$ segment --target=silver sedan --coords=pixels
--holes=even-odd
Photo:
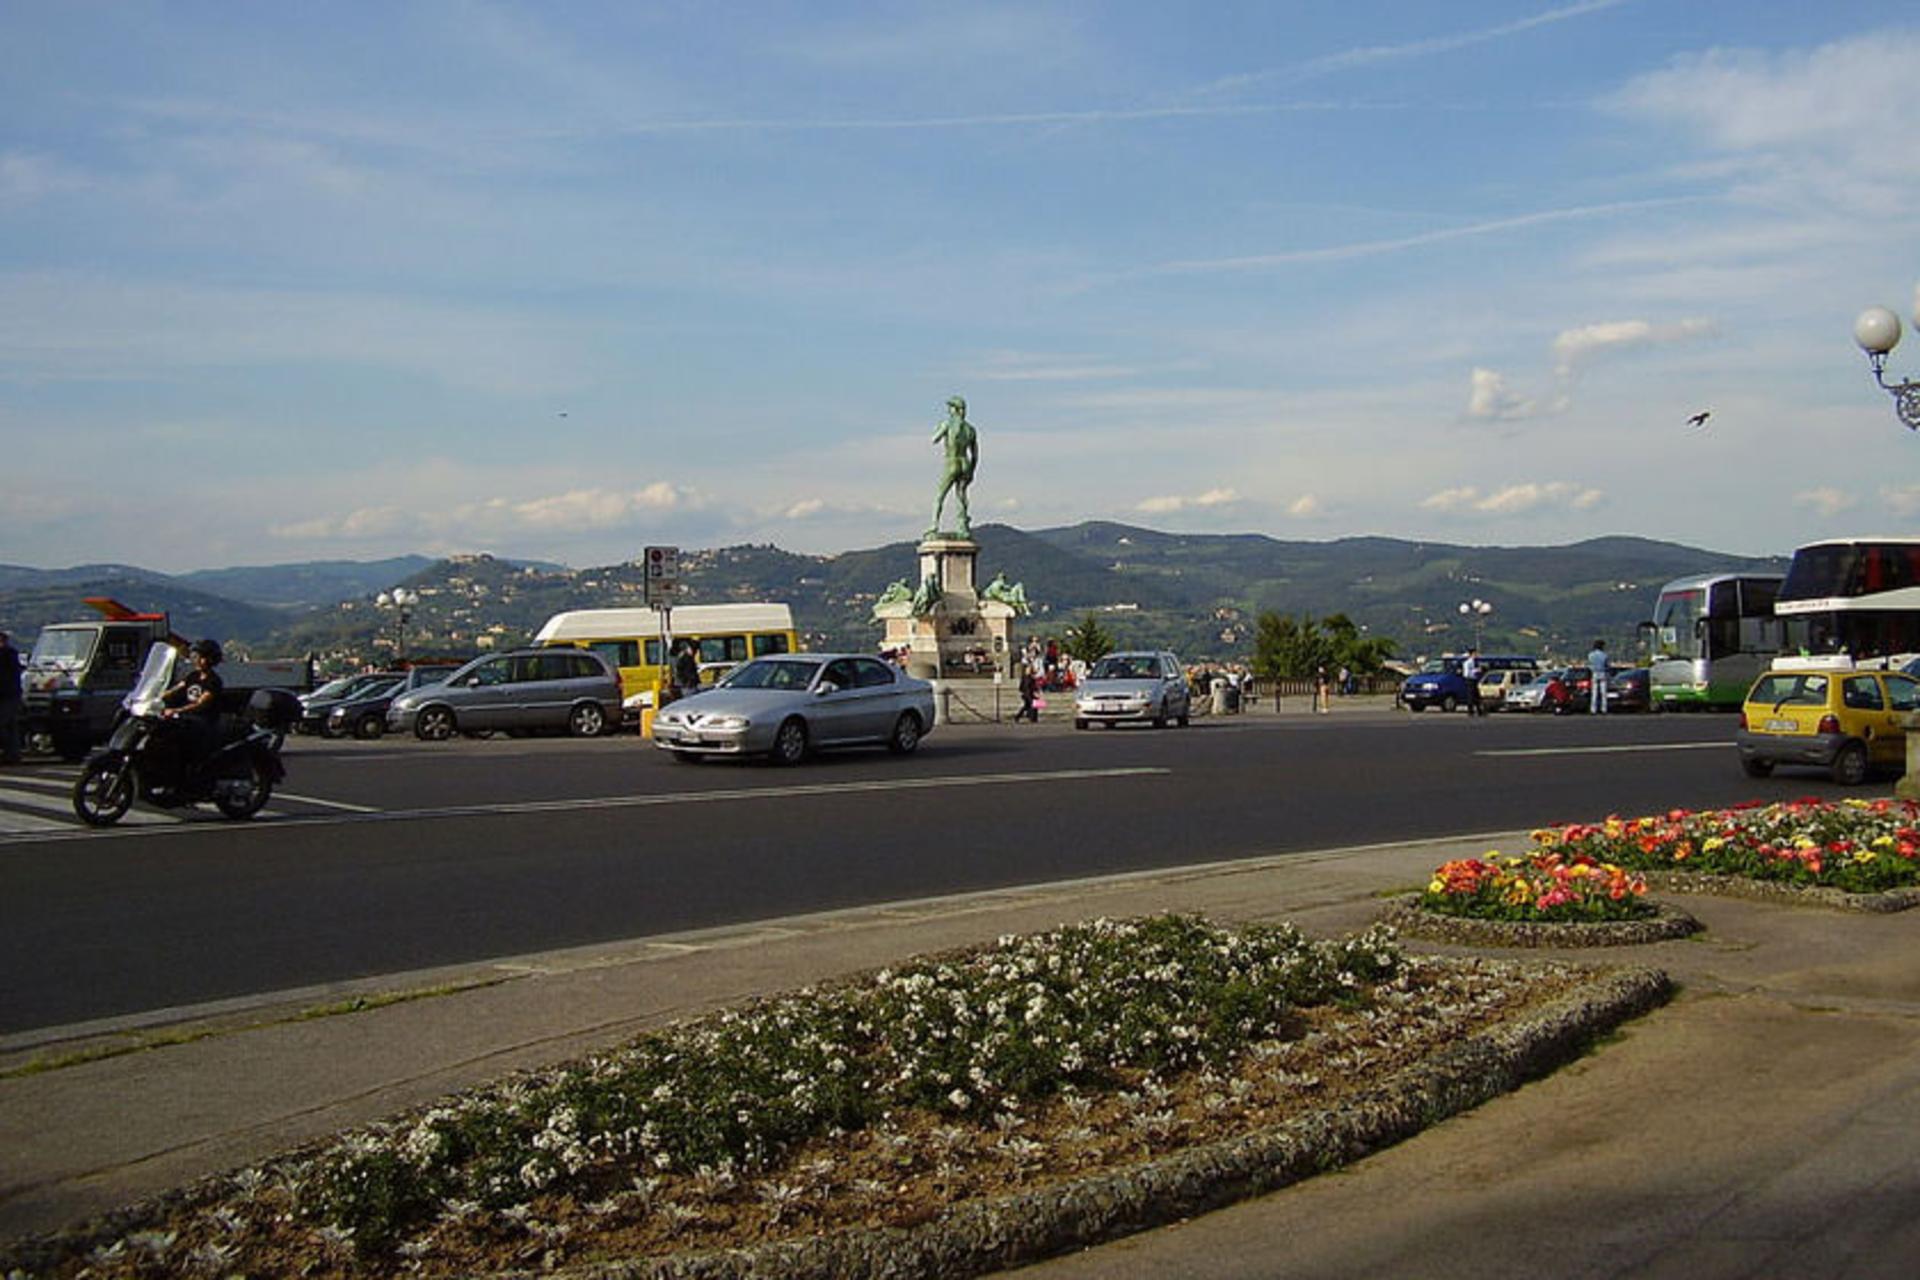
[[[668,705],[654,717],[652,733],[656,746],[687,762],[710,756],[765,755],[782,764],[796,764],[814,749],[881,743],[900,756],[911,753],[935,723],[932,684],[906,675],[892,665],[869,656],[845,654],[788,654],[757,659],[737,668],[711,688]]]

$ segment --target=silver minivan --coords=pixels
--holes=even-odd
[[[507,652],[478,658],[455,670],[441,682],[397,696],[387,711],[387,728],[394,732],[410,731],[423,740],[440,741],[461,733],[500,731],[516,733],[563,731],[579,737],[597,736],[620,725],[621,691],[618,674],[596,652],[559,647]]]

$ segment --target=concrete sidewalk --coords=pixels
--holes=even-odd
[[[1913,1276],[1920,1262],[1920,910],[1886,917],[1692,896],[1683,902],[1708,928],[1697,940],[1559,955],[1664,967],[1684,985],[1681,996],[1581,1062],[1348,1169],[1219,1213],[1031,1269],[1047,1276],[1783,1276]],[[1290,919],[1322,935],[1361,928],[1378,914],[1380,893],[1418,885],[1444,859],[1524,846],[1522,834],[1326,852],[901,904],[424,973],[173,1015],[179,1027],[217,1030],[204,1039],[0,1081],[0,1237],[44,1231],[495,1077],[513,1068],[553,1063],[705,1008],[942,950],[1095,916],[1195,910],[1227,921]],[[451,986],[466,989],[338,1016],[245,1025],[358,994]],[[0,1066],[60,1048],[30,1034],[0,1042]],[[95,1026],[83,1042],[107,1043],[123,1028]]]

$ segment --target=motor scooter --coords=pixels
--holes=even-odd
[[[74,812],[90,826],[112,826],[128,813],[136,797],[161,809],[175,809],[210,801],[227,819],[246,820],[262,809],[285,774],[279,751],[301,712],[297,698],[282,689],[256,689],[246,701],[243,715],[235,716],[223,705],[217,742],[209,750],[197,751],[184,727],[163,717],[162,697],[186,663],[186,656],[169,644],[153,644],[135,687],[124,698],[110,739],[90,755],[71,795]],[[228,703],[239,691],[224,691],[221,700]]]

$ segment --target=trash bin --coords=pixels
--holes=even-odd
[[[1241,709],[1242,693],[1241,684],[1229,678],[1226,694],[1227,709],[1229,713],[1238,713]]]
[[[1228,713],[1228,682],[1222,677],[1214,677],[1210,683],[1211,705],[1211,712],[1215,715],[1223,715]]]

